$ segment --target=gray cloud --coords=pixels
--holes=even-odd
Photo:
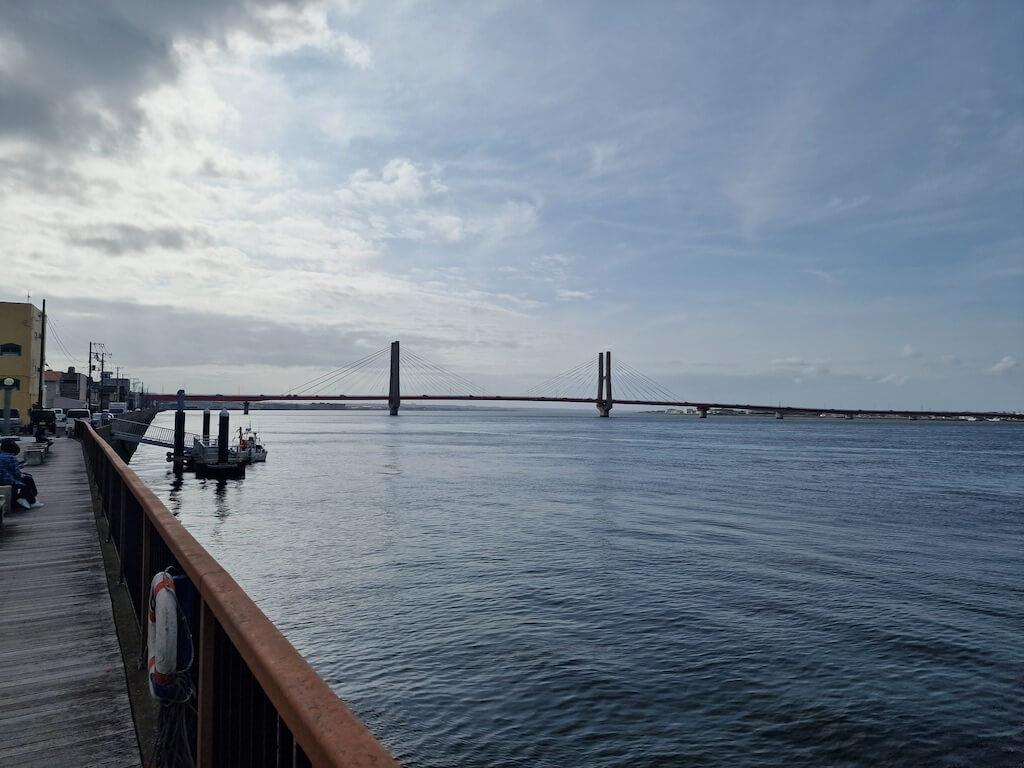
[[[124,361],[137,368],[208,366],[215,370],[217,366],[252,365],[336,367],[366,355],[365,331],[340,323],[334,325],[294,324],[278,322],[255,313],[248,317],[218,315],[215,306],[206,312],[185,310],[170,306],[153,306],[123,301],[77,298],[52,300],[47,307],[64,328],[87,327],[91,339],[104,342],[117,361]],[[371,341],[384,346],[391,340],[382,338]]]
[[[134,139],[142,122],[137,97],[154,86],[174,79],[179,71],[172,46],[178,38],[221,41],[229,31],[243,29],[258,37],[273,37],[273,28],[257,11],[262,7],[277,5],[305,6],[308,0],[182,0],[172,3],[141,3],[128,0],[95,0],[83,3],[52,0],[0,3],[0,49],[5,53],[5,66],[0,69],[0,135],[42,142],[51,147],[76,148],[88,142],[91,149],[106,153],[115,152]]]
[[[201,230],[178,227],[158,227],[147,229],[134,225],[120,224],[107,227],[93,228],[72,234],[67,237],[69,244],[86,247],[114,256],[139,253],[155,248],[178,251],[211,244],[213,240],[209,234]]]

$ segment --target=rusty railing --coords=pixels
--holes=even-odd
[[[144,639],[149,586],[152,575],[172,565],[189,579],[192,590],[180,600],[192,630],[195,658],[190,672],[196,692],[196,713],[190,728],[197,768],[303,767],[344,768],[397,767],[394,760],[241,588],[90,426],[80,421],[77,430],[119,560],[120,575],[129,594],[136,619]]]

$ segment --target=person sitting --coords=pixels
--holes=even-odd
[[[17,458],[20,448],[16,440],[9,438],[4,438],[0,443],[0,485],[8,485],[12,487],[14,502],[26,509],[43,507],[43,503],[37,500],[37,489],[32,475],[21,471],[21,465]]]
[[[42,424],[39,424],[34,435],[36,442],[41,443],[46,443],[47,446],[51,446],[53,441],[48,436],[46,427]]]

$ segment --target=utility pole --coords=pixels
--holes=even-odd
[[[45,359],[46,337],[46,325],[47,321],[46,312],[46,300],[44,299],[42,303],[41,332],[41,341],[39,367],[38,398],[38,404],[40,408],[45,408]]]
[[[96,405],[102,410],[102,393],[103,375],[105,372],[105,358],[112,355],[105,348],[105,344],[98,342],[90,342],[89,373],[90,381],[92,378],[92,372],[96,369],[92,361],[98,359],[100,362],[100,377],[96,385],[97,400]],[[93,351],[94,346],[100,351]]]

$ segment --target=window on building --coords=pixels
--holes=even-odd
[[[21,356],[22,352],[22,348],[21,345],[13,343],[4,343],[0,345],[0,356]]]

